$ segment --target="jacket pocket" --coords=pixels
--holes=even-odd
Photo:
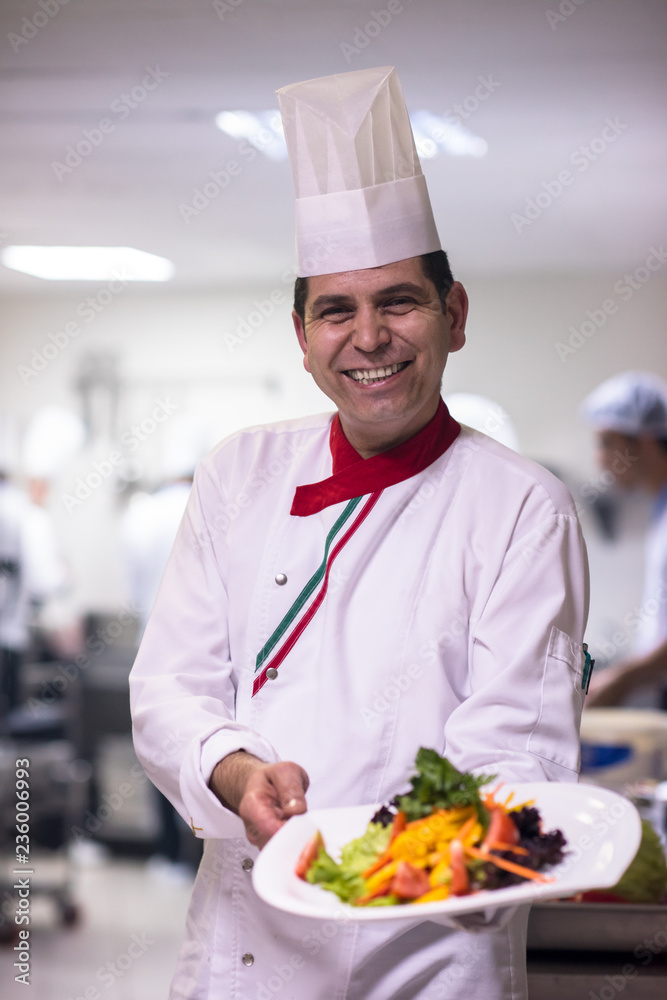
[[[579,735],[581,716],[585,696],[582,686],[584,655],[581,645],[577,644],[564,632],[554,626],[551,631],[543,668],[539,714],[537,722],[528,739],[527,749],[532,753],[574,771],[578,771],[580,762]]]

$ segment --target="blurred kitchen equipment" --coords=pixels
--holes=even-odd
[[[659,782],[667,777],[667,712],[649,709],[609,708],[591,708],[584,711],[581,724],[581,774],[582,780],[620,791],[628,784],[644,779],[652,779]]]

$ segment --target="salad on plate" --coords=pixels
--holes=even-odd
[[[474,894],[479,891],[505,888],[529,881],[544,883],[554,881],[545,872],[565,858],[565,838],[560,830],[543,831],[540,815],[532,801],[516,802],[512,793],[503,797],[501,784],[491,792],[482,790],[495,779],[494,775],[477,776],[458,771],[451,763],[432,749],[422,748],[418,752],[410,791],[397,797],[376,812],[362,835],[343,846],[339,862],[329,855],[320,832],[315,833],[301,853],[294,871],[299,878],[335,893],[341,901],[357,907],[371,907],[432,902]]]

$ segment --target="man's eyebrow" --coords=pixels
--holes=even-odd
[[[378,290],[373,294],[373,298],[377,300],[381,299],[390,295],[403,294],[409,293],[418,297],[422,298],[427,294],[425,290],[422,286],[409,282],[402,282]],[[324,307],[335,305],[341,306],[353,305],[355,296],[343,294],[324,294],[317,297],[312,303],[309,308],[311,315]]]
[[[426,290],[421,286],[410,282],[402,282],[379,290],[375,293],[375,297],[378,298],[390,295],[409,293],[418,296],[422,297],[427,294]]]
[[[347,305],[353,303],[353,297],[345,294],[324,294],[317,297],[311,304],[308,311],[312,313],[326,306],[333,305]]]

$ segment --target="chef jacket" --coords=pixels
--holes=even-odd
[[[143,494],[134,496],[124,516],[121,526],[121,538],[127,579],[130,596],[139,613],[140,625],[144,625],[153,606],[159,587],[190,492],[190,482],[181,480],[165,484],[151,495]]]
[[[476,935],[418,919],[359,924],[345,917],[322,922],[290,915],[266,905],[254,892],[250,874],[257,851],[245,840],[243,823],[207,787],[214,765],[227,754],[243,749],[269,762],[292,760],[310,775],[309,809],[383,802],[406,789],[419,746],[433,747],[462,770],[491,772],[511,781],[577,781],[583,662],[581,645],[589,598],[585,550],[572,499],[564,486],[547,471],[466,426],[453,443],[428,467],[383,489],[326,505],[306,516],[290,513],[297,488],[332,476],[331,414],[243,430],[220,444],[198,467],[192,493],[131,677],[135,747],[146,771],[205,844],[170,1000],[409,1000],[526,1000],[525,907],[504,927]]]
[[[59,553],[52,519],[47,511],[30,501],[26,493],[8,481],[0,481],[0,647],[22,653],[27,647],[29,640],[29,627],[34,610],[33,603],[46,600],[65,588],[67,580],[66,567]]]

